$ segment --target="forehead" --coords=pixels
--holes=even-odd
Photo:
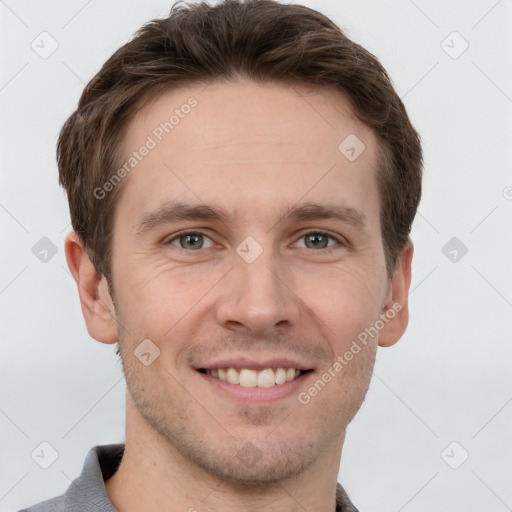
[[[122,147],[125,163],[136,158],[126,180],[118,207],[126,215],[133,217],[174,199],[205,204],[224,205],[236,212],[238,219],[263,219],[268,212],[281,210],[280,206],[298,203],[302,199],[315,203],[342,203],[365,212],[371,224],[378,230],[378,194],[375,181],[377,142],[372,130],[357,119],[346,97],[340,91],[287,84],[257,84],[245,81],[238,83],[220,82],[207,85],[198,85],[161,94],[138,112],[131,121]]]

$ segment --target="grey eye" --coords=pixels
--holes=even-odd
[[[196,250],[212,246],[211,239],[205,235],[201,233],[195,232],[190,232],[177,235],[177,236],[168,242],[172,245],[175,245],[184,249]],[[206,245],[209,243],[206,241],[210,241],[210,245]],[[178,246],[175,242],[179,242]]]
[[[304,240],[306,248],[317,249],[324,249],[330,247],[339,243],[337,239],[330,235],[326,233],[320,232],[311,232],[304,235],[300,238],[301,241]],[[329,239],[335,242],[329,246]]]

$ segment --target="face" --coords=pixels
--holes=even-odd
[[[355,118],[346,99],[339,92],[284,85],[259,85],[242,82],[204,85],[166,93],[139,112],[131,122],[124,145],[126,161],[138,150],[138,161],[124,181],[115,215],[112,264],[117,332],[130,400],[142,419],[172,449],[211,474],[240,481],[270,482],[301,473],[338,442],[365,397],[374,365],[378,336],[370,337],[341,369],[333,367],[366,329],[375,324],[390,298],[379,220],[379,198],[375,180],[376,140],[371,130]],[[366,147],[354,161],[338,148],[353,133]],[[178,109],[172,129],[162,124]]]

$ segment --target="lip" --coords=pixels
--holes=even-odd
[[[220,394],[229,398],[237,402],[241,405],[253,405],[271,403],[288,397],[293,395],[296,396],[301,388],[305,386],[305,382],[316,372],[309,371],[295,378],[291,381],[281,384],[268,387],[245,387],[238,384],[232,384],[198,371],[193,372],[216,394]]]
[[[239,369],[242,368],[260,371],[269,368],[295,368],[303,371],[315,369],[313,367],[292,358],[286,357],[275,357],[257,360],[253,358],[250,359],[242,356],[242,357],[233,358],[233,357],[215,360],[194,368],[195,370],[204,369],[235,368]]]

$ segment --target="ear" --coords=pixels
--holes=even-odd
[[[95,339],[103,343],[110,344],[118,341],[115,310],[113,302],[108,290],[108,285],[105,277],[97,272],[90,259],[78,234],[74,230],[65,237],[65,253],[69,269],[77,285],[82,311],[89,334]]]
[[[387,296],[382,310],[381,317],[384,322],[384,326],[381,330],[379,336],[379,346],[388,347],[394,345],[402,336],[407,328],[409,316],[408,307],[408,297],[411,279],[411,266],[414,248],[411,240],[409,237],[406,244],[398,257],[394,273],[389,285]]]

